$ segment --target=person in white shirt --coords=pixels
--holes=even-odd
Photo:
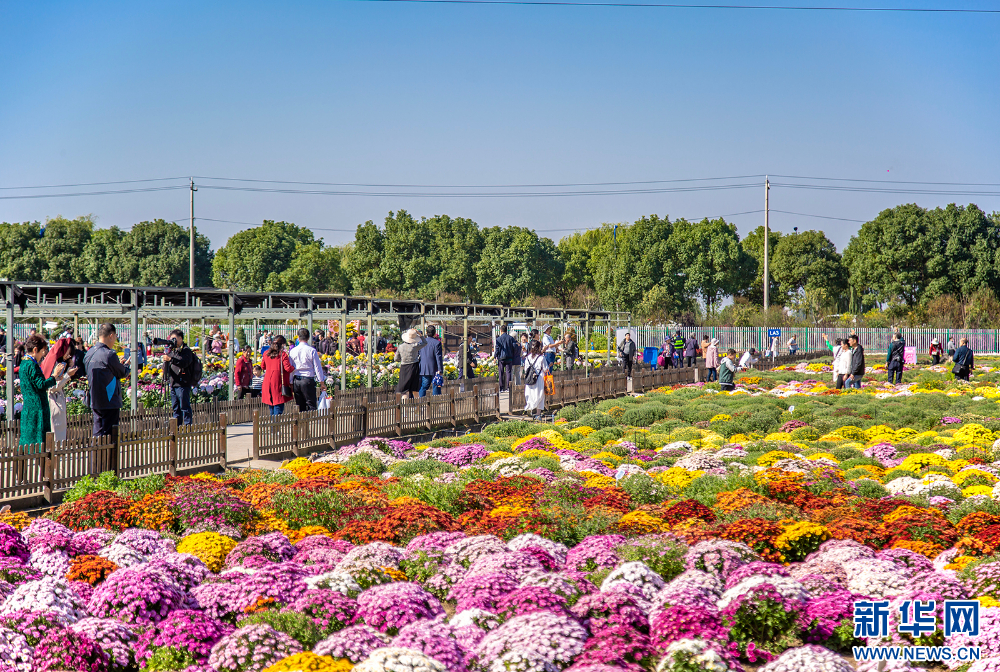
[[[543,353],[546,365],[550,369],[554,366],[556,355],[556,350],[558,346],[551,335],[552,326],[547,324],[543,330],[543,335],[541,341]]]
[[[745,351],[739,362],[739,368],[743,370],[749,369],[754,364],[758,361],[756,356],[757,352],[752,346],[749,350]]]
[[[294,398],[300,412],[317,410],[317,397],[316,388],[318,383],[321,390],[326,391],[325,375],[319,353],[309,342],[311,336],[309,330],[303,328],[298,331],[298,344],[289,352],[289,358],[295,368],[292,374],[292,383]]]

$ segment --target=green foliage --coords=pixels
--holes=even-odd
[[[368,453],[359,453],[350,457],[346,463],[344,473],[348,475],[354,475],[366,477],[372,477],[380,475],[386,469],[384,464],[374,456]]]
[[[457,471],[452,465],[437,460],[429,459],[415,459],[417,460],[401,461],[389,468],[389,471],[395,476],[403,478],[417,474],[423,475],[429,478],[434,478],[444,473]]]
[[[540,238],[534,230],[517,227],[494,227],[483,230],[483,246],[480,259],[475,265],[476,293],[484,303],[509,305],[519,303],[533,295],[545,295],[552,291],[563,275],[564,264],[554,243],[546,238]]]
[[[592,412],[583,416],[576,422],[576,426],[587,426],[595,429],[599,429],[616,426],[617,422],[613,418],[602,413]]]
[[[196,666],[198,661],[191,652],[183,650],[170,646],[164,646],[160,647],[154,647],[153,654],[146,662],[144,668],[156,672],[172,672],[185,670],[192,666]]]
[[[617,485],[630,494],[633,504],[637,505],[658,504],[670,499],[671,494],[668,488],[645,473],[638,473],[622,478]]]
[[[441,483],[436,481],[424,480],[416,481],[408,479],[397,483],[391,483],[386,486],[386,492],[389,499],[393,499],[404,496],[411,497],[436,507],[454,516],[460,515],[463,511],[456,503],[464,486],[464,481],[457,481],[450,483]],[[483,470],[471,469],[463,473],[466,479],[470,480],[478,477],[493,478],[493,473]]]
[[[265,220],[261,226],[241,231],[229,239],[226,244],[217,251],[213,263],[213,281],[216,286],[247,291],[264,291],[272,275],[277,277],[290,266],[294,254],[301,247],[315,242],[311,231],[290,223]]]
[[[684,557],[688,549],[687,545],[679,542],[670,542],[636,539],[620,545],[615,548],[616,553],[626,562],[642,562],[662,577],[665,581],[669,581],[684,571]]]
[[[71,488],[63,495],[63,503],[69,503],[75,501],[95,492],[104,491],[114,491],[120,486],[121,482],[114,472],[109,471],[100,473],[95,480],[91,475],[85,475]]]
[[[238,627],[254,624],[261,624],[268,625],[278,631],[285,633],[300,643],[306,650],[310,649],[323,638],[323,634],[313,619],[303,613],[288,611],[275,612],[271,610],[257,613],[241,619],[237,623]]]

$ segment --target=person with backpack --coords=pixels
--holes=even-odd
[[[508,334],[508,328],[506,324],[500,324],[500,335],[496,338],[493,356],[497,362],[499,386],[500,391],[507,391],[512,381],[514,366],[520,361],[521,349],[517,341]]]
[[[735,388],[734,376],[737,366],[734,361],[736,354],[735,349],[730,348],[719,362],[719,373],[718,380],[721,390],[727,392],[733,392]]]
[[[184,425],[190,425],[194,422],[190,398],[192,386],[200,382],[202,374],[202,365],[200,360],[185,343],[183,331],[175,328],[169,335],[173,345],[171,352],[163,355],[163,378],[165,386],[170,390],[171,406],[174,418]]]
[[[543,354],[541,342],[536,339],[529,343],[528,354],[523,364],[522,377],[525,387],[525,412],[531,412],[535,420],[541,420],[541,414],[545,407],[544,400],[544,378],[549,369]]]
[[[900,332],[896,332],[893,340],[889,345],[887,352],[887,358],[888,382],[891,384],[902,384],[902,378],[905,349],[905,342]]]
[[[959,345],[953,357],[954,366],[952,371],[955,375],[955,380],[960,380],[969,381],[971,369],[974,365],[974,353],[968,345],[968,339],[963,337],[959,340]]]
[[[932,365],[939,365],[943,359],[944,349],[943,347],[937,338],[933,338],[931,344],[930,343],[929,354],[932,360]]]

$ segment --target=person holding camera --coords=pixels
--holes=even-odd
[[[163,344],[169,343],[168,349],[163,356],[163,375],[164,383],[170,389],[171,405],[174,418],[184,425],[190,425],[193,421],[193,417],[190,398],[192,385],[198,382],[195,378],[197,358],[184,341],[184,335],[182,330],[176,329],[170,332],[170,339]]]

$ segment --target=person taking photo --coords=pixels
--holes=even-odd
[[[170,390],[171,406],[173,416],[180,424],[189,425],[193,424],[193,416],[190,399],[192,386],[198,382],[196,362],[200,362],[191,350],[185,343],[183,331],[179,329],[175,329],[168,334],[172,345],[169,352],[163,355],[163,377],[166,387]]]

